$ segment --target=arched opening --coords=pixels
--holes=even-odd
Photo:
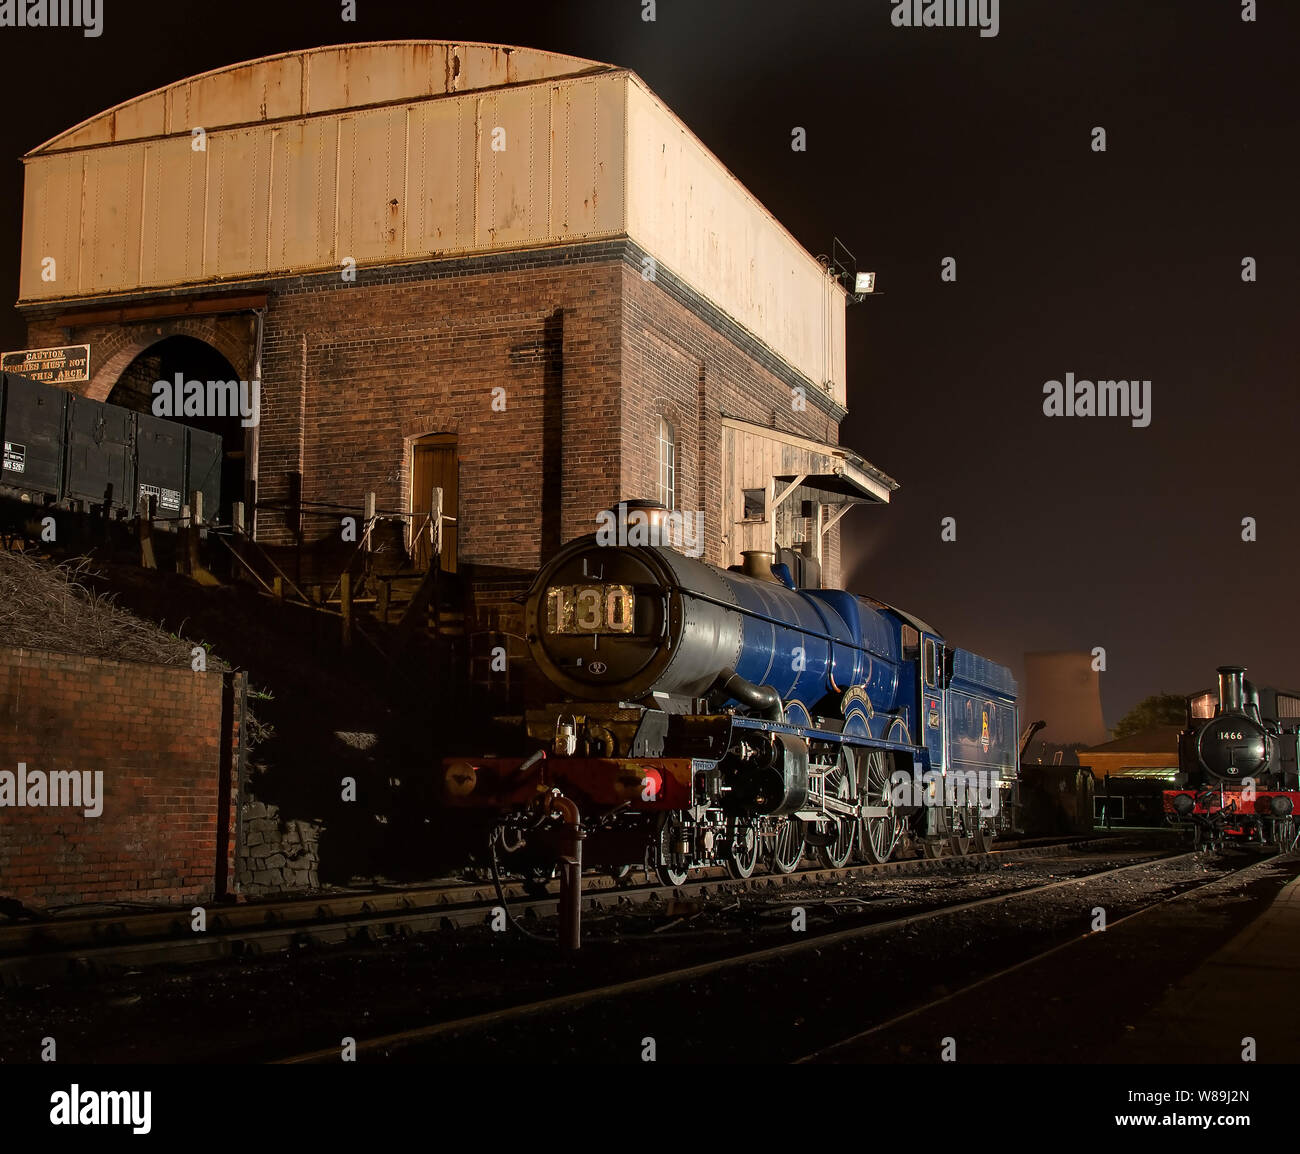
[[[243,385],[230,361],[212,346],[196,338],[178,335],[165,338],[138,354],[123,371],[106,398],[108,402],[140,413],[153,415],[216,434],[223,438],[219,508],[204,510],[204,520],[230,523],[233,503],[244,499],[245,461],[245,439],[244,412],[254,413],[250,420],[260,419],[260,403],[255,409],[253,396]],[[198,381],[205,387],[201,403],[176,405],[175,383],[179,374],[182,384]],[[155,409],[155,383],[166,382],[174,391]],[[239,382],[240,388],[211,390],[207,388],[209,382]],[[242,408],[230,403],[231,398],[238,398]]]

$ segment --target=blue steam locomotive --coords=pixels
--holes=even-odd
[[[808,852],[833,869],[851,860],[886,861],[906,839],[930,856],[983,850],[1015,821],[1017,773],[1016,687],[1008,669],[949,644],[926,622],[885,603],[834,589],[799,588],[771,553],[748,552],[743,565],[721,570],[668,546],[674,514],[648,503],[620,505],[621,545],[597,534],[572,541],[543,566],[526,598],[526,637],[533,659],[557,698],[526,711],[525,723],[536,752],[525,758],[446,758],[443,791],[448,805],[486,808],[494,813],[494,849],[547,874],[549,818],[560,819],[556,799],[583,817],[585,861],[623,871],[643,864],[666,884],[681,884],[691,868],[722,863],[734,877],[749,877],[760,863],[790,873]]]

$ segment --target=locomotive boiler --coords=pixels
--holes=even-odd
[[[680,884],[691,868],[721,863],[736,877],[749,877],[761,861],[789,873],[808,852],[835,868],[853,857],[885,861],[906,837],[931,855],[985,848],[1012,820],[1016,771],[1016,691],[1009,670],[948,644],[926,622],[885,603],[835,589],[801,588],[771,553],[749,552],[743,565],[723,570],[673,547],[673,514],[659,506],[620,505],[616,533],[598,532],[566,545],[541,569],[526,598],[526,638],[534,661],[555,695],[525,711],[526,734],[537,749],[529,758],[449,758],[444,764],[445,795],[450,805],[486,807],[498,815],[493,844],[516,867],[530,861],[546,879],[548,818],[558,820],[557,796],[582,815],[584,860],[621,872],[642,864],[667,884]]]
[[[1218,690],[1194,694],[1187,699],[1187,723],[1180,737],[1178,787],[1164,792],[1164,809],[1171,823],[1189,828],[1197,844],[1219,845],[1231,841],[1252,841],[1288,850],[1296,847],[1300,781],[1297,776],[1300,751],[1300,695],[1269,688],[1259,689],[1246,678],[1243,666],[1218,667]]]

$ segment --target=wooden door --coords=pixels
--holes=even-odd
[[[414,558],[418,568],[427,569],[430,561],[431,536],[430,527],[424,520],[433,507],[433,492],[436,486],[442,490],[442,511],[444,519],[442,530],[441,569],[446,572],[456,572],[458,515],[458,462],[456,437],[452,434],[432,434],[413,442],[411,472],[411,506],[413,531],[418,534],[412,544]]]

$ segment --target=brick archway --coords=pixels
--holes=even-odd
[[[72,343],[91,343],[91,375],[83,394],[94,400],[106,400],[123,373],[141,354],[170,337],[185,336],[206,344],[224,357],[242,380],[249,380],[254,350],[253,325],[250,317],[238,315],[218,318],[186,318],[133,325],[94,326],[72,330]]]

